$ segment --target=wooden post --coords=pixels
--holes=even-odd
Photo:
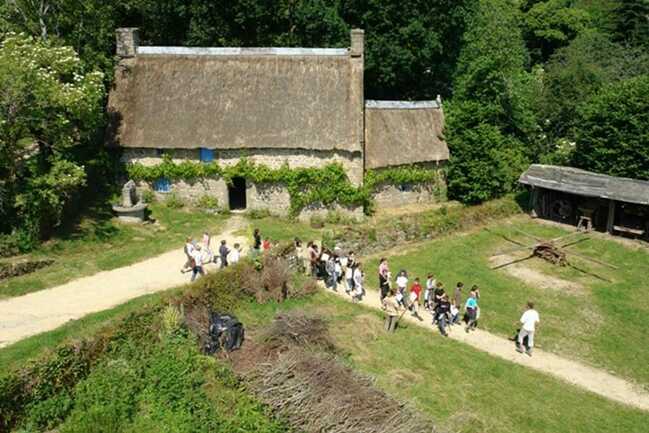
[[[538,201],[539,193],[538,189],[534,186],[532,186],[532,189],[530,199],[530,203],[531,211],[530,213],[533,218],[539,217],[536,210],[539,205]]]
[[[609,234],[613,234],[614,230],[614,226],[615,212],[616,204],[615,200],[610,199],[609,202],[608,216],[607,223],[607,231]]]

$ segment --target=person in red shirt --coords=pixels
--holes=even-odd
[[[417,317],[420,321],[424,321],[418,313],[419,301],[421,296],[422,288],[418,277],[415,278],[410,290],[409,308],[410,308],[412,316]]]
[[[270,250],[272,246],[271,242],[269,238],[265,238],[262,243],[262,248],[264,252],[268,251]]]

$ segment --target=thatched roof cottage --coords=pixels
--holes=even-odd
[[[146,167],[158,166],[166,157],[177,164],[190,162],[217,163],[223,167],[234,166],[243,158],[257,165],[277,170],[281,168],[320,168],[331,163],[340,164],[353,187],[361,187],[367,169],[379,170],[391,167],[418,164],[434,169],[448,158],[448,149],[442,135],[443,113],[440,101],[408,102],[365,101],[363,85],[364,51],[364,34],[362,30],[351,30],[351,48],[200,48],[139,46],[137,29],[130,28],[117,30],[117,53],[120,58],[108,104],[112,121],[109,145],[121,148],[125,162]],[[169,178],[162,176],[147,184],[159,193],[174,192],[183,197],[195,199],[204,195],[214,196],[224,206],[231,208],[269,209],[278,213],[286,213],[290,206],[290,190],[280,182],[257,183],[245,176],[226,179],[218,176],[196,179]],[[430,199],[426,188],[378,185],[380,204]],[[323,203],[309,203],[307,209],[318,209]],[[395,199],[394,194],[405,197],[411,194],[411,198]]]

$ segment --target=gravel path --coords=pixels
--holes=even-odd
[[[185,261],[185,256],[182,249],[177,249],[132,265],[84,277],[56,287],[0,301],[0,348],[30,336],[57,328],[69,321],[78,319],[88,314],[108,309],[143,295],[166,290],[189,282],[191,273],[181,274],[180,269]],[[247,239],[233,234],[247,226],[244,219],[234,215],[227,222],[223,232],[212,237],[212,249],[217,250],[220,240],[225,239],[230,247],[236,242],[244,246],[248,244]],[[206,272],[212,272],[217,269],[214,264],[206,265]]]
[[[649,411],[649,394],[630,382],[603,371],[535,348],[532,357],[516,352],[513,342],[485,331],[478,329],[467,334],[462,326],[448,327],[449,333],[449,338],[462,342],[491,355],[556,377],[562,380],[611,400],[643,410]],[[438,333],[437,327],[432,325],[431,315],[422,308],[419,309],[424,321],[415,318],[408,312],[400,319]],[[360,304],[380,310],[381,306],[378,292],[369,290]],[[343,292],[334,292],[326,290],[330,293],[334,293],[351,302],[350,297]]]

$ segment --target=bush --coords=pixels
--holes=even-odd
[[[172,209],[176,209],[183,208],[185,204],[183,200],[178,196],[174,193],[170,193],[165,200],[165,206]]]
[[[141,193],[141,199],[144,203],[148,203],[149,204],[154,203],[157,201],[155,193],[152,190],[148,189],[144,189]]]
[[[218,199],[215,197],[208,195],[202,195],[196,202],[196,207],[207,210],[213,210],[218,209],[219,205]]]

